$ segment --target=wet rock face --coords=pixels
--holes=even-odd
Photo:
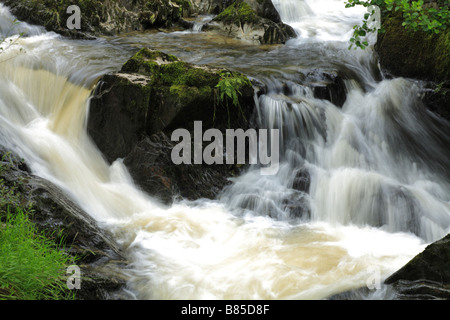
[[[127,0],[111,0],[107,1],[93,0],[71,0],[51,1],[37,0],[33,1],[23,0],[4,0],[4,4],[11,8],[11,11],[19,20],[43,26],[49,31],[54,31],[63,35],[75,38],[91,38],[98,35],[111,35],[157,27],[169,27],[178,21],[183,11],[183,1],[156,0],[152,1],[140,0],[129,1]],[[67,8],[72,5],[76,5],[80,8],[81,18],[81,30],[72,30],[67,27],[66,22],[72,14],[67,12]]]
[[[214,199],[223,188],[230,183],[228,178],[232,173],[231,166],[223,165],[189,164],[174,165],[171,158],[171,152],[176,143],[172,141],[165,133],[159,132],[144,139],[137,144],[129,155],[124,159],[124,163],[127,167],[135,182],[145,191],[165,204],[169,204],[179,197],[186,199],[195,200],[202,198]]]
[[[430,83],[428,84],[423,93],[423,97],[422,99],[427,108],[434,112],[445,119],[450,121],[450,81],[446,81],[438,84]]]
[[[254,105],[254,91],[251,83],[244,75],[221,68],[209,66],[198,66],[183,62],[176,57],[154,50],[143,48],[124,64],[121,72],[105,75],[100,81],[91,100],[88,119],[88,132],[109,163],[121,157],[135,181],[143,190],[165,203],[171,203],[177,196],[189,199],[212,198],[228,183],[227,178],[235,173],[236,169],[233,165],[173,164],[170,152],[177,143],[170,140],[173,131],[182,128],[192,132],[194,127],[194,121],[201,121],[203,131],[213,127],[224,133],[227,128],[240,128],[244,130],[248,128]],[[237,107],[226,93],[231,87],[239,92]],[[223,90],[218,84],[225,84]]]
[[[400,299],[450,299],[450,234],[443,238],[427,246],[425,250],[414,258],[403,267],[385,280],[385,284],[393,285]]]
[[[339,107],[342,107],[346,100],[346,96],[347,94],[345,84],[343,78],[335,71],[313,70],[306,74],[305,84],[310,86],[312,89],[316,98],[321,99],[327,100]]]
[[[450,78],[450,33],[448,30],[439,34],[425,33],[421,31],[413,32],[408,32],[402,25],[402,17],[395,15],[383,18],[383,27],[387,31],[378,34],[377,42],[375,47],[378,54],[382,69],[396,76],[399,76],[432,81],[439,83]]]
[[[88,127],[88,132],[95,142],[103,152],[107,160],[111,162],[118,158],[122,158],[130,152],[134,143],[140,139],[140,134],[145,131],[150,95],[150,86],[151,78],[147,76],[122,73],[105,75],[97,86],[90,104]],[[107,106],[109,112],[104,112]]]

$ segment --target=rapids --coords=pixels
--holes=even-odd
[[[404,78],[385,79],[379,70],[372,46],[363,51],[351,51],[347,49],[353,25],[359,22],[365,10],[346,9],[342,0],[273,0],[284,22],[294,26],[298,36],[282,46],[256,46],[201,32],[201,20],[192,31],[134,33],[118,37],[103,37],[93,41],[71,40],[23,22],[11,29],[12,17],[7,8],[0,4],[0,35],[14,41],[0,56],[0,144],[22,156],[35,174],[54,182],[105,228],[113,232],[127,254],[130,264],[123,272],[128,278],[127,294],[136,299],[323,299],[343,291],[375,284],[375,288],[367,298],[390,298],[380,282],[432,242],[450,232],[450,177],[448,124],[423,108],[418,98],[420,83]],[[120,159],[109,166],[86,133],[90,94],[102,74],[117,70],[141,46],[150,46],[198,64],[216,64],[236,69],[265,84],[268,90],[255,101],[258,126],[269,129],[280,129],[280,169],[276,175],[263,176],[256,165],[239,177],[214,200],[180,201],[167,208],[136,187]],[[311,87],[304,82],[305,75],[318,70],[336,71],[344,77],[347,98],[342,108],[314,97]],[[301,170],[307,170],[310,178],[309,191],[294,189],[295,178]],[[17,33],[23,31],[25,35],[17,40]],[[299,206],[304,214],[295,214]]]

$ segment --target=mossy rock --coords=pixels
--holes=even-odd
[[[49,31],[53,31],[68,37],[77,38],[86,38],[91,39],[95,36],[100,35],[111,35],[157,27],[168,27],[177,23],[183,12],[182,8],[186,7],[185,0],[181,6],[168,0],[156,0],[152,1],[142,0],[135,0],[131,1],[121,0],[111,0],[107,2],[99,0],[60,0],[56,1],[50,0],[4,0],[3,3],[12,9],[11,11],[19,20],[34,24],[43,26]],[[81,30],[69,30],[66,25],[66,21],[72,14],[67,12],[67,8],[72,5],[76,5],[80,8],[81,16]]]
[[[236,1],[228,7],[212,20],[222,22],[228,24],[232,23],[238,25],[242,25],[246,23],[256,23],[259,21],[259,17],[249,4],[245,3],[247,2]]]
[[[227,7],[209,23],[203,26],[203,30],[207,32],[213,32],[222,35],[234,38],[254,44],[281,44],[286,42],[287,40],[296,36],[294,29],[290,26],[282,23],[278,13],[275,8],[266,1],[261,2],[246,0],[236,0]]]
[[[244,128],[248,125],[248,120],[253,110],[254,105],[252,84],[245,75],[222,68],[196,65],[181,61],[175,56],[147,48],[143,48],[130,58],[123,66],[120,72],[105,75],[100,81],[91,100],[88,121],[88,131],[94,141],[109,161],[125,157],[142,137],[162,131],[168,132],[178,128],[192,129],[194,121],[202,121],[205,129],[213,127],[221,130],[229,127]],[[239,92],[238,107],[229,98],[219,99],[220,91],[218,85],[224,74],[238,81],[235,90]]]
[[[178,57],[164,53],[160,51],[154,50],[147,48],[143,48],[130,58],[121,68],[121,72],[128,73],[136,73],[148,76],[152,76],[159,71],[159,66],[163,64],[167,64],[173,62],[179,61]]]
[[[402,18],[397,15],[393,16],[387,16],[383,21],[383,27],[386,31],[378,35],[378,40],[376,46],[376,50],[379,56],[381,66],[395,76],[400,76],[424,80],[430,80],[438,83],[450,79],[450,30],[436,34],[426,33],[422,31],[413,32],[405,29],[402,25]]]
[[[173,131],[182,127],[192,132],[195,121],[202,121],[202,129],[216,128],[223,132],[229,128],[248,130],[254,107],[254,93],[252,84],[246,76],[238,72],[206,65],[196,65],[185,62],[165,53],[147,48],[143,48],[127,61],[119,72],[106,75],[100,81],[91,100],[88,121],[88,131],[95,143],[108,161],[113,162],[118,158],[122,158],[136,184],[149,194],[169,205],[177,195],[192,200],[203,197],[214,198],[228,182],[227,178],[239,170],[235,165],[175,165],[171,159],[171,150],[177,143],[169,140]],[[227,98],[220,100],[220,83],[225,79],[229,81],[227,88],[231,86],[240,93],[238,99],[239,109]]]
[[[99,147],[108,161],[113,162],[115,159],[123,157],[130,152],[134,143],[140,139],[142,133],[145,132],[147,124],[147,118],[151,95],[151,88],[152,78],[143,75],[122,73],[104,75],[93,93],[90,104],[87,128],[89,134],[93,140]]]

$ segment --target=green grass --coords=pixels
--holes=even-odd
[[[61,235],[53,236],[39,231],[30,218],[33,213],[31,206],[23,201],[25,197],[21,194],[17,185],[10,186],[0,177],[0,300],[66,300],[75,298],[74,293],[67,289],[66,279],[67,281],[66,269],[74,259],[62,250],[63,242],[57,243],[52,238],[62,239]],[[0,175],[8,169],[9,163],[4,161],[0,163]]]
[[[66,267],[69,263],[71,258],[55,246],[54,242],[50,240],[44,235],[38,232],[34,224],[29,220],[28,214],[18,207],[14,213],[8,212],[6,222],[0,227],[1,231],[0,238],[0,299],[40,300],[61,299],[67,299],[73,296],[67,289],[65,281],[64,282]]]

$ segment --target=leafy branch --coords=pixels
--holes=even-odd
[[[0,54],[5,52],[7,50],[12,46],[17,43],[18,40],[23,37],[25,33],[21,31],[15,39],[9,38],[13,27],[21,23],[17,19],[13,19],[15,20],[11,22],[11,26],[5,37],[0,37]],[[23,52],[23,48],[20,48],[20,52]],[[3,62],[9,60],[8,58],[7,60],[0,61]]]
[[[384,32],[380,25],[374,25],[369,22],[374,22],[381,23],[376,20],[381,18],[375,16],[380,13],[395,13],[399,12],[402,16],[403,20],[402,25],[407,29],[415,32],[420,30],[424,32],[437,34],[446,30],[450,27],[450,18],[449,5],[447,0],[438,0],[433,4],[424,5],[424,0],[349,0],[345,4],[346,8],[354,7],[360,5],[370,9],[365,15],[361,25],[355,25],[353,34],[350,40],[349,50],[354,46],[363,49],[368,46],[367,35],[377,31]],[[374,8],[378,8],[376,11]]]

